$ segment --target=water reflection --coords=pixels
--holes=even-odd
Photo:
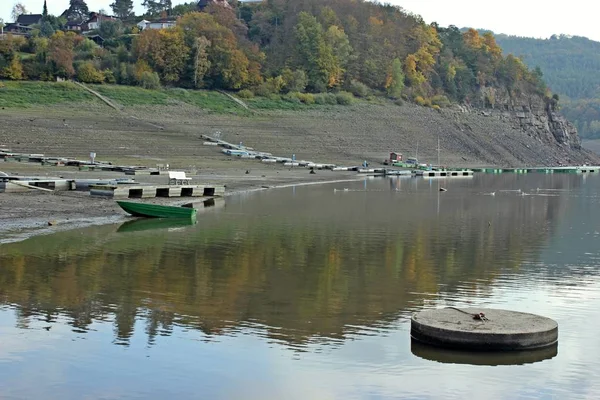
[[[168,229],[171,231],[178,228],[194,225],[198,222],[196,219],[188,218],[159,218],[147,219],[141,218],[143,219],[134,219],[125,222],[118,227],[117,232],[133,232],[158,229]]]
[[[513,365],[520,365],[534,363],[554,358],[558,353],[558,343],[546,348],[525,351],[503,352],[472,352],[441,348],[427,345],[411,339],[411,352],[416,356],[424,359],[441,363],[477,365],[488,366]]]
[[[230,198],[221,206],[206,208],[194,226],[119,232],[121,225],[97,227],[34,238],[0,247],[0,393],[7,398],[187,398],[255,398],[317,399],[338,398],[482,398],[594,398],[600,387],[590,372],[600,367],[600,349],[597,338],[600,303],[599,265],[600,177],[553,175],[478,176],[470,180],[371,179],[360,182],[252,193]],[[444,352],[410,348],[410,314],[425,307],[476,306],[534,312],[559,322],[561,351],[531,365],[510,366],[515,360],[454,359]],[[529,355],[517,363],[533,362]],[[440,184],[449,191],[438,192]]]
[[[328,186],[271,192],[233,198],[220,213],[207,213],[198,226],[180,226],[170,230],[172,221],[142,220],[123,224],[43,236],[0,247],[0,295],[4,304],[15,305],[19,326],[27,327],[31,319],[43,314],[50,321],[60,315],[67,316],[72,327],[82,333],[96,320],[111,320],[115,327],[115,343],[126,345],[134,333],[135,320],[144,320],[148,344],[154,344],[157,337],[171,334],[174,326],[193,328],[214,336],[237,331],[245,322],[259,323],[264,337],[296,347],[310,343],[312,338],[327,338],[335,343],[360,329],[364,334],[403,318],[422,305],[443,300],[450,303],[474,296],[484,300],[498,281],[503,285],[547,269],[535,262],[565,209],[566,196],[529,196],[522,198],[509,192],[517,187],[524,192],[532,192],[540,186],[556,191],[576,188],[580,181],[572,179],[529,180],[518,177],[496,176],[444,182],[449,192],[438,193],[439,181],[397,179],[364,181],[353,188]],[[505,195],[484,196],[489,190],[507,191]],[[125,236],[114,232],[132,232]]]

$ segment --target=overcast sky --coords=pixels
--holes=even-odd
[[[595,0],[504,0],[489,2],[470,0],[386,0],[386,2],[401,6],[411,12],[422,15],[426,22],[436,21],[442,26],[455,25],[459,27],[472,27],[489,29],[499,33],[546,38],[553,34],[565,34],[583,36],[600,41],[600,26],[596,23],[600,9]],[[70,0],[48,0],[48,7],[51,14],[60,15],[67,7]],[[9,23],[12,6],[15,2],[11,0],[0,0],[0,18]],[[91,11],[96,11],[103,8],[108,11],[113,0],[86,0]],[[44,0],[21,0],[30,13],[41,13]],[[134,0],[136,14],[143,12],[141,5],[142,0]],[[173,0],[174,5],[186,2],[186,0]]]

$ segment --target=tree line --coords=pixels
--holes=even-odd
[[[196,2],[172,7],[170,0],[144,1],[148,14],[177,17],[177,27],[161,30],[146,29],[140,32],[135,25],[131,0],[116,0],[111,6],[121,21],[103,21],[98,33],[105,39],[102,47],[77,33],[60,31],[62,17],[47,15],[29,38],[8,35],[0,44],[0,78],[13,79],[53,80],[57,77],[78,79],[88,83],[113,83],[154,88],[164,85],[188,88],[213,88],[242,91],[240,95],[272,95],[307,92],[315,93],[347,91],[362,97],[380,93],[395,99],[403,99],[434,107],[443,107],[455,101],[494,106],[494,98],[481,99],[481,88],[492,87],[506,89],[512,96],[530,92],[547,97],[548,92],[539,69],[531,71],[517,56],[504,56],[492,33],[481,34],[474,30],[463,32],[453,26],[447,28],[425,24],[421,18],[398,7],[359,0],[266,0],[260,3],[246,4],[231,0],[229,8],[212,1],[200,11]],[[71,0],[72,16],[78,15],[85,2],[81,0]]]

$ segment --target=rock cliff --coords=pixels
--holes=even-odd
[[[572,150],[581,150],[581,141],[574,125],[558,112],[558,101],[554,98],[546,98],[533,93],[525,94],[515,94],[503,89],[491,88],[482,88],[479,93],[479,97],[462,107],[463,111],[479,113],[484,116],[499,119],[510,124],[516,129],[520,129],[527,135],[547,145],[554,145]]]

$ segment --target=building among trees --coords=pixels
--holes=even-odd
[[[15,23],[20,25],[30,27],[28,26],[39,24],[41,23],[43,17],[42,14],[23,14],[19,16],[18,17]]]

